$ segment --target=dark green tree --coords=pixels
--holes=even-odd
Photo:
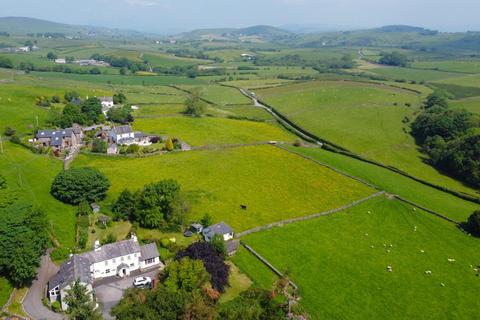
[[[114,214],[114,218],[117,220],[132,220],[133,218],[136,202],[135,195],[127,189],[124,189],[120,194],[113,206],[112,210]]]
[[[127,100],[126,96],[122,93],[117,93],[113,95],[113,100],[114,104],[124,104]]]
[[[47,246],[49,238],[48,235],[49,226],[47,218],[43,211],[34,208],[29,205],[21,203],[17,203],[6,208],[1,211],[2,221],[0,225],[0,273],[8,278],[14,285],[19,286],[29,285],[36,275],[36,271],[39,265],[40,258]]]
[[[106,153],[108,148],[108,145],[106,141],[102,139],[98,138],[95,138],[92,142],[92,146],[91,151],[95,153]]]
[[[81,110],[88,120],[95,123],[99,121],[100,117],[102,114],[102,107],[101,103],[99,99],[95,97],[87,99],[81,104]]]
[[[118,123],[125,124],[133,122],[134,120],[132,113],[132,111],[131,106],[126,105],[126,106],[112,108],[108,110],[107,114],[107,118],[112,121]]]
[[[51,194],[60,201],[70,204],[78,204],[83,200],[90,202],[102,200],[106,197],[106,192],[110,186],[110,183],[104,175],[96,169],[87,167],[75,168],[59,173],[54,180],[51,187]]]
[[[54,53],[52,52],[48,52],[47,54],[47,58],[50,60],[55,60],[59,57]]]
[[[407,56],[399,52],[393,52],[389,53],[381,53],[381,58],[379,59],[379,63],[381,64],[395,66],[406,67],[408,64],[408,60]]]
[[[83,114],[80,106],[72,104],[67,104],[64,108],[60,117],[58,117],[55,124],[59,126],[59,127],[66,128],[72,126],[73,123],[76,123],[82,125],[87,123],[87,119],[85,115],[86,114]]]
[[[425,108],[427,109],[431,108],[435,106],[446,108],[448,107],[448,98],[445,92],[438,90],[436,90],[428,96],[424,104]]]
[[[65,92],[64,97],[64,98],[67,102],[71,102],[73,99],[77,99],[81,97],[80,96],[76,91],[67,91],[69,92]]]
[[[217,234],[211,239],[210,244],[215,250],[216,251],[222,255],[225,256],[227,252],[226,251],[226,247],[225,242],[222,235],[219,235]]]
[[[205,107],[201,97],[201,93],[199,89],[198,88],[194,88],[190,93],[187,98],[185,102],[186,108],[184,112],[185,114],[190,115],[194,117],[198,117],[202,116],[205,110]]]
[[[100,312],[96,307],[96,303],[92,300],[92,296],[90,292],[88,292],[87,287],[77,280],[74,283],[71,289],[67,291],[67,294],[65,298],[65,301],[68,306],[67,313],[68,318],[72,320],[101,320],[102,316]]]
[[[465,224],[465,228],[472,234],[480,237],[480,210],[476,210],[478,211],[473,212],[471,216],[468,219],[467,223]]]

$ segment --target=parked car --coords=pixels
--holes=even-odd
[[[152,282],[152,279],[149,277],[138,277],[134,279],[133,283],[134,287],[138,288],[142,288],[148,286],[150,286]]]

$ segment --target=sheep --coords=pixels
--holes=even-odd
[[[424,250],[420,250],[420,253],[425,253],[425,251]]]
[[[432,271],[430,270],[426,270],[425,273],[427,275],[431,275],[432,273]]]
[[[440,286],[445,287],[445,284],[443,282],[439,284],[442,285]]]
[[[450,262],[455,262],[456,260],[452,258],[451,258],[446,259]]]
[[[389,272],[393,272],[393,268],[391,266],[387,266],[387,271]]]

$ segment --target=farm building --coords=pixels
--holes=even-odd
[[[219,223],[208,227],[203,230],[202,233],[206,241],[209,242],[212,240],[215,235],[219,235],[223,237],[224,241],[227,241],[233,239],[234,234],[233,229],[222,221],[222,222]]]
[[[132,234],[131,239],[105,245],[101,247],[98,241],[95,244],[95,250],[88,252],[74,255],[68,260],[61,265],[59,271],[49,280],[47,295],[50,303],[57,301],[61,302],[62,309],[66,311],[67,307],[64,301],[66,293],[71,287],[74,281],[78,279],[80,283],[87,287],[88,291],[92,292],[96,280],[117,276],[122,277],[129,276],[131,272],[138,270],[143,271],[155,267],[163,267],[156,244],[152,243],[140,246],[135,235]]]
[[[69,128],[57,130],[39,130],[35,136],[34,143],[41,145],[45,147],[52,147],[58,149],[63,149],[77,146],[81,144],[82,136],[82,132],[80,128]]]
[[[129,145],[133,144],[146,145],[150,144],[148,136],[146,136],[141,132],[133,132],[131,125],[122,125],[124,126],[113,127],[109,132],[109,141],[114,144],[121,145]]]

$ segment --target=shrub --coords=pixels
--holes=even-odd
[[[6,127],[4,133],[6,136],[10,136],[10,137],[14,135],[15,135],[16,131],[15,129],[10,127]]]
[[[137,153],[139,152],[140,148],[137,144],[132,144],[130,145],[129,145],[126,151],[128,154],[132,154]]]
[[[64,260],[68,258],[70,253],[70,249],[63,247],[57,247],[59,248],[55,248],[51,253],[50,256],[53,261],[60,261]]]
[[[95,153],[106,153],[108,148],[108,146],[107,142],[102,139],[96,138],[92,141],[92,146],[91,151]]]
[[[57,312],[61,312],[61,305],[59,301],[54,301],[51,305],[52,311]]]
[[[480,237],[480,210],[477,210],[469,217],[467,222],[465,225],[465,229],[472,234]]]
[[[53,103],[60,103],[60,97],[55,95],[56,96],[52,96],[51,101]]]
[[[174,150],[174,146],[172,140],[173,139],[168,138],[170,139],[167,139],[165,148],[166,148],[167,151],[172,151]]]
[[[55,178],[51,187],[51,194],[56,198],[62,202],[75,205],[80,203],[83,199],[89,202],[94,202],[98,200],[102,200],[106,197],[106,192],[110,186],[110,183],[106,177],[100,172],[93,168],[86,167],[82,168],[75,168],[59,173]]]

